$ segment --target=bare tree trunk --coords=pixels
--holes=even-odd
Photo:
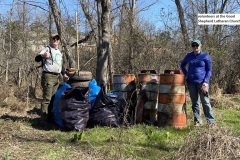
[[[6,62],[6,74],[5,81],[7,84],[8,80],[8,69],[9,71],[8,59]]]
[[[28,51],[27,45],[27,41],[26,37],[27,37],[25,29],[27,27],[26,24],[26,1],[24,0],[23,6],[22,21],[22,30],[23,36],[22,34],[23,38],[23,48],[24,52],[22,54],[23,58],[24,56],[26,60],[26,63],[23,64],[23,68],[25,68],[25,71],[28,72],[29,64],[28,52],[27,49]],[[19,82],[21,82],[21,78],[20,80],[21,77],[19,77]],[[19,71],[20,72],[21,72],[21,68],[20,66]],[[28,79],[26,76],[27,80],[28,82]],[[21,85],[21,83],[18,84]],[[22,73],[20,73],[18,73],[20,74]],[[28,88],[28,85],[27,86]],[[27,96],[28,98],[28,95]]]
[[[26,65],[26,72],[30,71],[29,70],[29,58],[28,54],[27,41],[26,37],[27,37],[25,29],[26,27],[26,1],[24,0],[23,9],[23,26],[22,24],[23,28],[22,30],[23,32],[23,36],[24,50],[25,52],[23,53],[27,55],[25,55],[26,59],[26,64],[22,64],[25,65]],[[26,80],[23,82],[27,82],[26,88],[27,86],[26,97],[26,107],[28,107],[29,101],[29,79],[26,75],[25,78],[27,78],[23,80]],[[21,76],[21,67],[19,67],[19,80],[18,84],[20,88],[21,87],[21,83],[23,76]]]
[[[220,9],[219,14],[222,14],[227,4],[228,0],[224,0],[224,2],[222,1],[223,2]],[[216,25],[215,32],[214,30],[214,35],[218,35],[222,27],[222,25]]]
[[[76,68],[76,62],[74,61],[72,53],[71,53],[69,48],[67,44],[67,37],[66,35],[64,26],[61,18],[60,11],[57,5],[55,0],[49,0],[49,4],[51,8],[55,21],[58,33],[59,34],[61,38],[61,42],[65,52],[66,57],[68,61],[69,67],[73,67]]]
[[[53,17],[51,12],[49,12],[49,18],[48,16],[49,25],[48,27],[49,33],[50,36],[52,28],[53,21]],[[49,36],[49,44],[51,41],[51,37]],[[50,6],[49,5],[49,10],[51,10]]]
[[[109,34],[109,42],[110,40],[109,47],[109,55],[108,59],[109,73],[109,81],[108,85],[109,83],[108,87],[109,86],[108,88],[111,90],[113,90],[112,86],[113,82],[113,74],[115,73],[114,66],[113,58],[112,45],[112,39],[114,42],[112,35],[115,35],[115,31],[114,28],[112,33],[113,34]],[[111,26],[113,26],[113,21],[110,22],[110,23],[109,29],[110,31],[112,27],[110,27]],[[111,31],[109,32],[111,33]]]
[[[21,71],[21,67],[19,67],[18,70],[18,87],[21,87],[21,78],[22,80]]]
[[[97,29],[96,29],[93,21],[92,18],[91,14],[88,12],[86,2],[85,0],[81,0],[79,1],[81,5],[81,6],[86,17],[90,25],[92,30],[94,33],[94,35],[96,43],[100,40],[98,39],[103,36],[101,32],[97,32],[99,33],[99,38],[96,37]],[[112,50],[111,45],[109,42],[109,46],[108,61],[109,77],[109,83],[112,84],[112,75],[114,74],[113,63],[113,57],[111,53],[112,53]],[[102,27],[99,27],[97,31],[101,31],[102,29]],[[97,53],[99,55],[98,53],[101,52],[98,46]],[[107,83],[107,79],[106,78],[106,82],[100,82],[101,85],[103,83],[103,84]],[[109,38],[107,39],[111,39],[110,36],[110,26],[109,28]],[[103,22],[102,21],[98,15],[99,20],[98,18],[98,20],[99,22]],[[104,44],[101,42],[99,42],[99,44]],[[111,85],[107,85],[109,86],[110,89],[111,87]],[[100,13],[100,10],[98,10],[98,13]],[[99,1],[98,4],[97,6],[99,6]],[[98,26],[101,26],[99,24],[98,24]],[[109,23],[111,23],[110,20]],[[96,73],[97,75],[99,74],[97,73]]]
[[[207,14],[208,12],[208,4],[207,0],[205,0],[204,7],[204,13]],[[208,25],[204,25],[205,28],[204,29],[205,34],[207,35],[208,33]]]
[[[99,36],[97,51],[97,61],[96,76],[96,80],[99,86],[100,85],[105,85],[107,84],[108,76],[108,68],[107,70],[108,64],[108,60],[110,52],[110,48],[109,50],[110,44],[110,16],[111,4],[111,0],[99,0],[97,1],[98,21],[98,38]]]
[[[125,11],[125,7],[126,3],[125,0],[123,0],[123,1],[120,13],[120,18],[119,29],[119,33],[118,38],[119,36],[118,45],[118,50],[121,54],[122,47],[121,43],[122,45],[122,31],[123,33],[122,29],[123,31],[124,21],[124,17],[123,19]]]
[[[13,8],[11,8],[10,15],[10,20],[9,18],[10,23],[9,21],[10,26],[8,27],[10,27],[9,34],[9,54],[11,54],[12,50],[12,31],[11,27],[13,12]]]
[[[87,0],[79,0],[79,2],[81,6],[85,16],[87,19],[89,23],[91,28],[94,33],[95,42],[97,43],[98,40],[96,36],[97,32],[97,29],[94,24],[93,19],[87,8],[86,1]]]
[[[109,44],[109,53],[112,53],[110,54],[109,55],[108,62],[109,70],[110,74],[109,72],[109,87],[112,91],[112,85],[110,84],[113,84],[113,78],[114,70],[113,65],[114,67],[113,63],[112,48],[112,46],[110,42]]]
[[[181,29],[183,37],[184,44],[186,49],[189,48],[189,39],[187,29],[185,20],[184,15],[183,9],[181,5],[180,0],[175,0],[175,3],[177,7],[178,11],[178,13],[180,21]]]
[[[192,25],[191,23],[192,27],[192,37],[195,38],[196,38],[196,33],[197,23],[196,25],[197,22],[196,17],[196,13],[194,5],[194,2],[192,1],[187,2],[191,4],[192,15],[190,16],[189,16],[191,20]]]
[[[134,14],[135,4],[135,0],[133,0],[131,1],[130,12],[130,16],[129,14],[130,18],[130,39],[129,52],[130,50],[129,59],[129,71],[127,72],[132,73],[133,64],[134,62],[133,63],[134,58],[133,43],[133,37],[135,26],[135,19]]]
[[[208,25],[204,25],[203,28],[204,26],[204,35],[205,43],[208,43],[208,34],[209,30]],[[207,0],[204,0],[204,5],[203,3],[204,7],[204,13],[207,14],[208,13],[208,9],[207,4],[208,6]]]

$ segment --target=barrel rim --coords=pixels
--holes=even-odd
[[[132,75],[130,76],[135,76],[135,74],[113,74],[113,76],[129,76]]]
[[[166,74],[162,73],[164,74],[160,74],[160,76],[184,76],[184,74]]]
[[[146,73],[140,73],[137,75],[158,75],[159,77],[160,74]]]

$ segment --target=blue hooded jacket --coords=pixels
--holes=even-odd
[[[209,54],[202,51],[199,54],[195,55],[194,52],[192,52],[188,53],[182,61],[180,66],[183,73],[187,78],[186,82],[187,81],[190,84],[196,84],[209,83],[212,72],[212,63],[211,58]],[[186,69],[186,67],[188,64],[188,69]]]

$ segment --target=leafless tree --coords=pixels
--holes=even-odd
[[[110,41],[110,16],[111,4],[111,0],[98,0],[97,2],[98,22],[98,37],[97,56],[97,61],[96,76],[96,80],[99,86],[100,85],[105,85],[107,84],[108,76],[108,57],[110,53],[109,48],[111,42]]]
[[[117,0],[113,1],[99,0],[78,0],[81,7],[88,22],[85,27],[86,33],[94,33],[94,38],[89,40],[97,46],[97,53],[95,47],[85,46],[81,48],[81,53],[85,53],[82,58],[81,69],[90,69],[93,73],[99,83],[99,85],[109,83],[109,78],[111,78],[111,74],[124,74],[129,73],[138,74],[141,69],[157,69],[160,73],[165,69],[179,69],[179,62],[189,46],[189,40],[196,38],[201,39],[203,44],[203,50],[209,53],[213,60],[213,74],[211,84],[216,88],[222,88],[225,93],[237,92],[237,85],[239,81],[239,44],[240,31],[238,26],[219,26],[214,25],[208,26],[203,26],[197,25],[197,14],[202,13],[234,13],[239,7],[239,1],[233,0],[205,0],[197,1],[191,0],[173,1],[181,5],[182,10],[177,8],[170,9],[166,12],[159,5],[161,14],[160,22],[164,23],[164,27],[159,28],[140,16],[141,10],[146,12],[150,7],[139,6],[140,0],[136,1],[132,0]],[[33,61],[35,55],[43,46],[47,45],[46,37],[56,28],[62,39],[62,43],[68,62],[67,67],[75,67],[74,55],[69,45],[69,38],[74,39],[73,35],[76,33],[70,18],[66,22],[65,15],[61,13],[55,0],[47,0],[51,9],[44,2],[38,3],[26,0],[18,0],[17,3],[13,3],[12,8],[7,14],[1,13],[0,22],[0,54],[2,58],[0,60],[0,79],[1,83],[14,83],[22,89],[28,89],[23,85],[30,82],[29,86],[35,86],[39,84],[40,70],[34,69],[39,65]],[[55,21],[53,26],[51,20],[52,15]],[[181,14],[176,18],[174,12],[179,14],[179,10]],[[40,11],[34,11],[37,7]],[[181,16],[184,20],[179,20]]]
[[[180,0],[175,0],[175,3],[177,7],[178,11],[179,18],[181,27],[181,29],[183,37],[184,44],[186,49],[189,47],[189,38],[188,34],[185,20],[184,15],[184,13]]]

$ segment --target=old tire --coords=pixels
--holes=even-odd
[[[88,71],[79,71],[75,72],[70,72],[66,75],[68,75],[70,80],[75,81],[88,81],[92,79],[92,73]]]

